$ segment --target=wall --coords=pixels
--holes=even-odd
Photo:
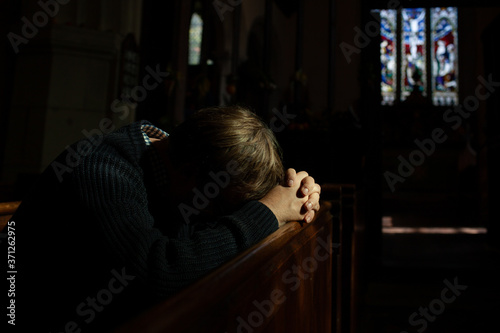
[[[120,43],[128,32],[132,32],[140,45],[142,8],[142,0],[69,1],[59,7],[58,12],[47,26],[40,29],[40,35],[24,47],[17,57],[13,97],[10,113],[8,141],[6,145],[5,163],[1,177],[2,182],[14,182],[19,173],[40,173],[53,158],[69,144],[83,137],[82,130],[91,131],[99,127],[99,121],[109,113],[110,104],[116,96],[117,69]],[[304,71],[308,79],[308,92],[312,114],[319,117],[326,111],[328,94],[334,94],[333,112],[345,111],[359,99],[359,57],[354,56],[351,62],[347,63],[338,45],[344,41],[352,44],[355,36],[354,27],[360,24],[360,0],[346,2],[336,1],[335,28],[336,33],[335,58],[335,91],[328,91],[328,41],[329,27],[328,16],[329,0],[305,1],[304,16],[304,38],[303,43]],[[295,71],[296,33],[296,13],[287,16],[273,3],[273,18],[271,48],[271,75],[277,86],[269,99],[269,108],[279,108],[286,95],[290,80]],[[266,1],[256,1],[243,1],[241,5],[240,64],[247,60],[248,51],[262,52],[262,50],[248,50],[248,37],[253,28],[258,33],[262,32]],[[230,73],[230,57],[232,49],[232,20],[234,12],[226,12],[224,21],[216,22],[220,47],[216,55],[222,63],[222,78]],[[37,2],[23,0],[16,29],[21,29],[20,17],[25,15],[29,18],[41,10]],[[223,79],[220,88],[225,88]],[[214,9],[211,14],[218,16]]]
[[[354,27],[360,25],[360,1],[352,1],[346,2],[336,1],[335,29],[336,33],[335,60],[335,92],[328,91],[328,59],[329,19],[328,14],[329,0],[318,0],[314,1],[305,1],[304,16],[304,38],[303,42],[304,72],[307,76],[311,111],[318,116],[327,109],[327,94],[335,93],[333,111],[345,111],[359,99],[359,56],[353,56],[351,63],[347,63],[338,45],[343,41],[353,44],[355,34]],[[274,3],[273,10],[273,27],[271,47],[271,75],[277,86],[270,98],[270,108],[278,107],[285,97],[291,78],[295,72],[296,23],[297,13],[287,16]],[[253,28],[263,29],[263,23],[265,12],[265,1],[242,1],[241,41],[240,50],[240,63],[247,61],[248,47],[248,36]],[[224,21],[225,29],[231,31],[232,23]],[[231,54],[231,44],[226,40],[227,52]],[[230,13],[225,15],[230,19]],[[226,38],[231,38],[229,34]]]
[[[16,56],[11,108],[5,112],[10,112],[1,181],[7,183],[14,183],[20,174],[37,174],[47,167],[52,160],[70,144],[79,139],[85,137],[85,131],[90,132],[100,127],[100,121],[108,115],[112,98],[115,98],[120,46],[125,35],[130,32],[140,37],[141,0],[107,1],[89,0],[85,1],[70,1],[65,4],[45,8],[40,6],[38,2],[24,1],[20,7],[20,16],[10,28],[11,32],[27,38],[25,24],[20,18],[25,16],[30,23],[37,22],[36,32],[21,45]],[[49,17],[48,23],[42,20]]]

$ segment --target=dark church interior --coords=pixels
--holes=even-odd
[[[490,333],[498,331],[496,317],[500,311],[498,276],[500,265],[500,185],[500,4],[495,1],[361,0],[347,1],[325,0],[108,0],[52,0],[42,1],[1,0],[0,9],[3,43],[0,54],[0,203],[19,202],[40,174],[61,151],[74,142],[145,118],[168,133],[192,113],[204,107],[235,104],[247,106],[268,123],[281,145],[285,167],[306,171],[323,187],[322,200],[331,200],[335,193],[330,190],[339,184],[352,191],[352,218],[343,227],[351,231],[343,250],[349,253],[341,268],[347,276],[345,285],[332,284],[332,315],[324,319],[330,332],[368,333],[411,332]],[[269,332],[247,327],[240,332]]]

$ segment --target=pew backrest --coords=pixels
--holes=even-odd
[[[303,332],[328,333],[332,332],[332,297],[335,292],[334,286],[333,272],[337,246],[332,242],[333,218],[330,212],[331,206],[330,202],[324,202],[313,223],[303,224],[296,222],[287,224],[274,233],[176,295],[155,306],[119,328],[116,332],[228,332]]]
[[[0,231],[2,231],[17,209],[21,202],[22,201],[12,201],[10,202],[0,202]]]
[[[117,332],[133,332],[138,330],[142,332],[284,332],[349,332],[351,309],[351,243],[355,217],[353,213],[355,186],[348,184],[322,184],[322,198],[327,199],[312,224],[289,223],[262,241],[172,298],[158,305],[119,328]],[[18,208],[20,201],[0,202],[0,230],[2,230]],[[325,244],[331,244],[330,253],[326,256]]]
[[[356,208],[359,191],[354,184],[330,183],[325,183],[321,185],[322,190],[321,195],[322,199],[331,201],[332,207],[331,212],[337,219],[338,223],[334,223],[333,238],[333,242],[340,245],[338,249],[334,264],[333,273],[334,287],[334,295],[332,307],[332,316],[334,319],[334,327],[333,332],[338,333],[350,333],[355,325],[356,297],[357,288],[358,274],[355,263],[357,259],[355,255],[354,235],[355,229],[360,228],[358,212]]]

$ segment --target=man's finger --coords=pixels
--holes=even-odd
[[[318,211],[320,207],[319,200],[320,197],[318,193],[314,193],[309,196],[308,200],[305,204],[308,210],[313,210]]]
[[[297,174],[294,181],[294,185],[297,190],[297,196],[300,197],[307,197],[307,194],[304,193],[303,185],[303,180],[308,177],[308,173],[304,171],[302,171],[298,173]],[[306,191],[305,191],[306,193],[308,192]]]
[[[301,188],[302,192],[303,193],[307,193],[307,195],[318,194],[318,196],[321,192],[321,188],[320,185],[316,184],[311,185],[307,185],[307,192],[304,188]]]
[[[308,223],[312,222],[313,219],[315,215],[315,211],[313,210],[311,211],[310,211],[305,215],[304,220],[304,221]]]
[[[309,195],[312,193],[314,193],[315,187],[315,181],[313,177],[309,176],[307,176],[302,180],[302,184],[301,191],[303,195]]]
[[[291,168],[287,170],[286,173],[285,181],[286,185],[290,187],[293,186],[294,181],[296,177],[296,170],[292,168]]]
[[[313,189],[311,192],[312,193],[316,193],[321,194],[321,186],[318,184],[314,184]]]

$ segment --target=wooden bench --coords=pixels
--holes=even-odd
[[[11,202],[1,202],[0,205],[0,231],[2,230],[10,219],[17,209],[21,202],[22,201],[13,201]]]
[[[312,224],[289,223],[268,237],[181,292],[159,304],[120,327],[116,332],[230,332],[254,333],[259,332],[299,332],[334,333],[337,319],[333,306],[336,302],[337,286],[337,264],[338,244],[333,243],[333,229],[338,230],[338,218],[331,214],[332,206],[331,202],[322,202],[322,207]]]
[[[322,207],[312,224],[289,223],[265,239],[178,294],[156,306],[118,328],[116,332],[277,332],[336,332],[341,333],[350,332],[352,325],[354,268],[352,264],[353,246],[353,233],[355,226],[355,186],[348,184],[327,184],[322,186]],[[21,202],[0,203],[0,228],[3,228]],[[326,249],[329,242],[333,245],[329,254]]]
[[[357,268],[354,257],[356,252],[356,248],[354,244],[356,223],[357,219],[356,212],[356,187],[352,184],[323,184],[321,198],[328,200],[332,203],[332,213],[338,217],[338,221],[337,228],[334,232],[334,242],[340,244],[336,266],[336,270],[334,278],[337,281],[335,286],[336,292],[333,307],[336,320],[334,332],[341,333],[347,333],[352,332],[356,313],[356,298]]]

